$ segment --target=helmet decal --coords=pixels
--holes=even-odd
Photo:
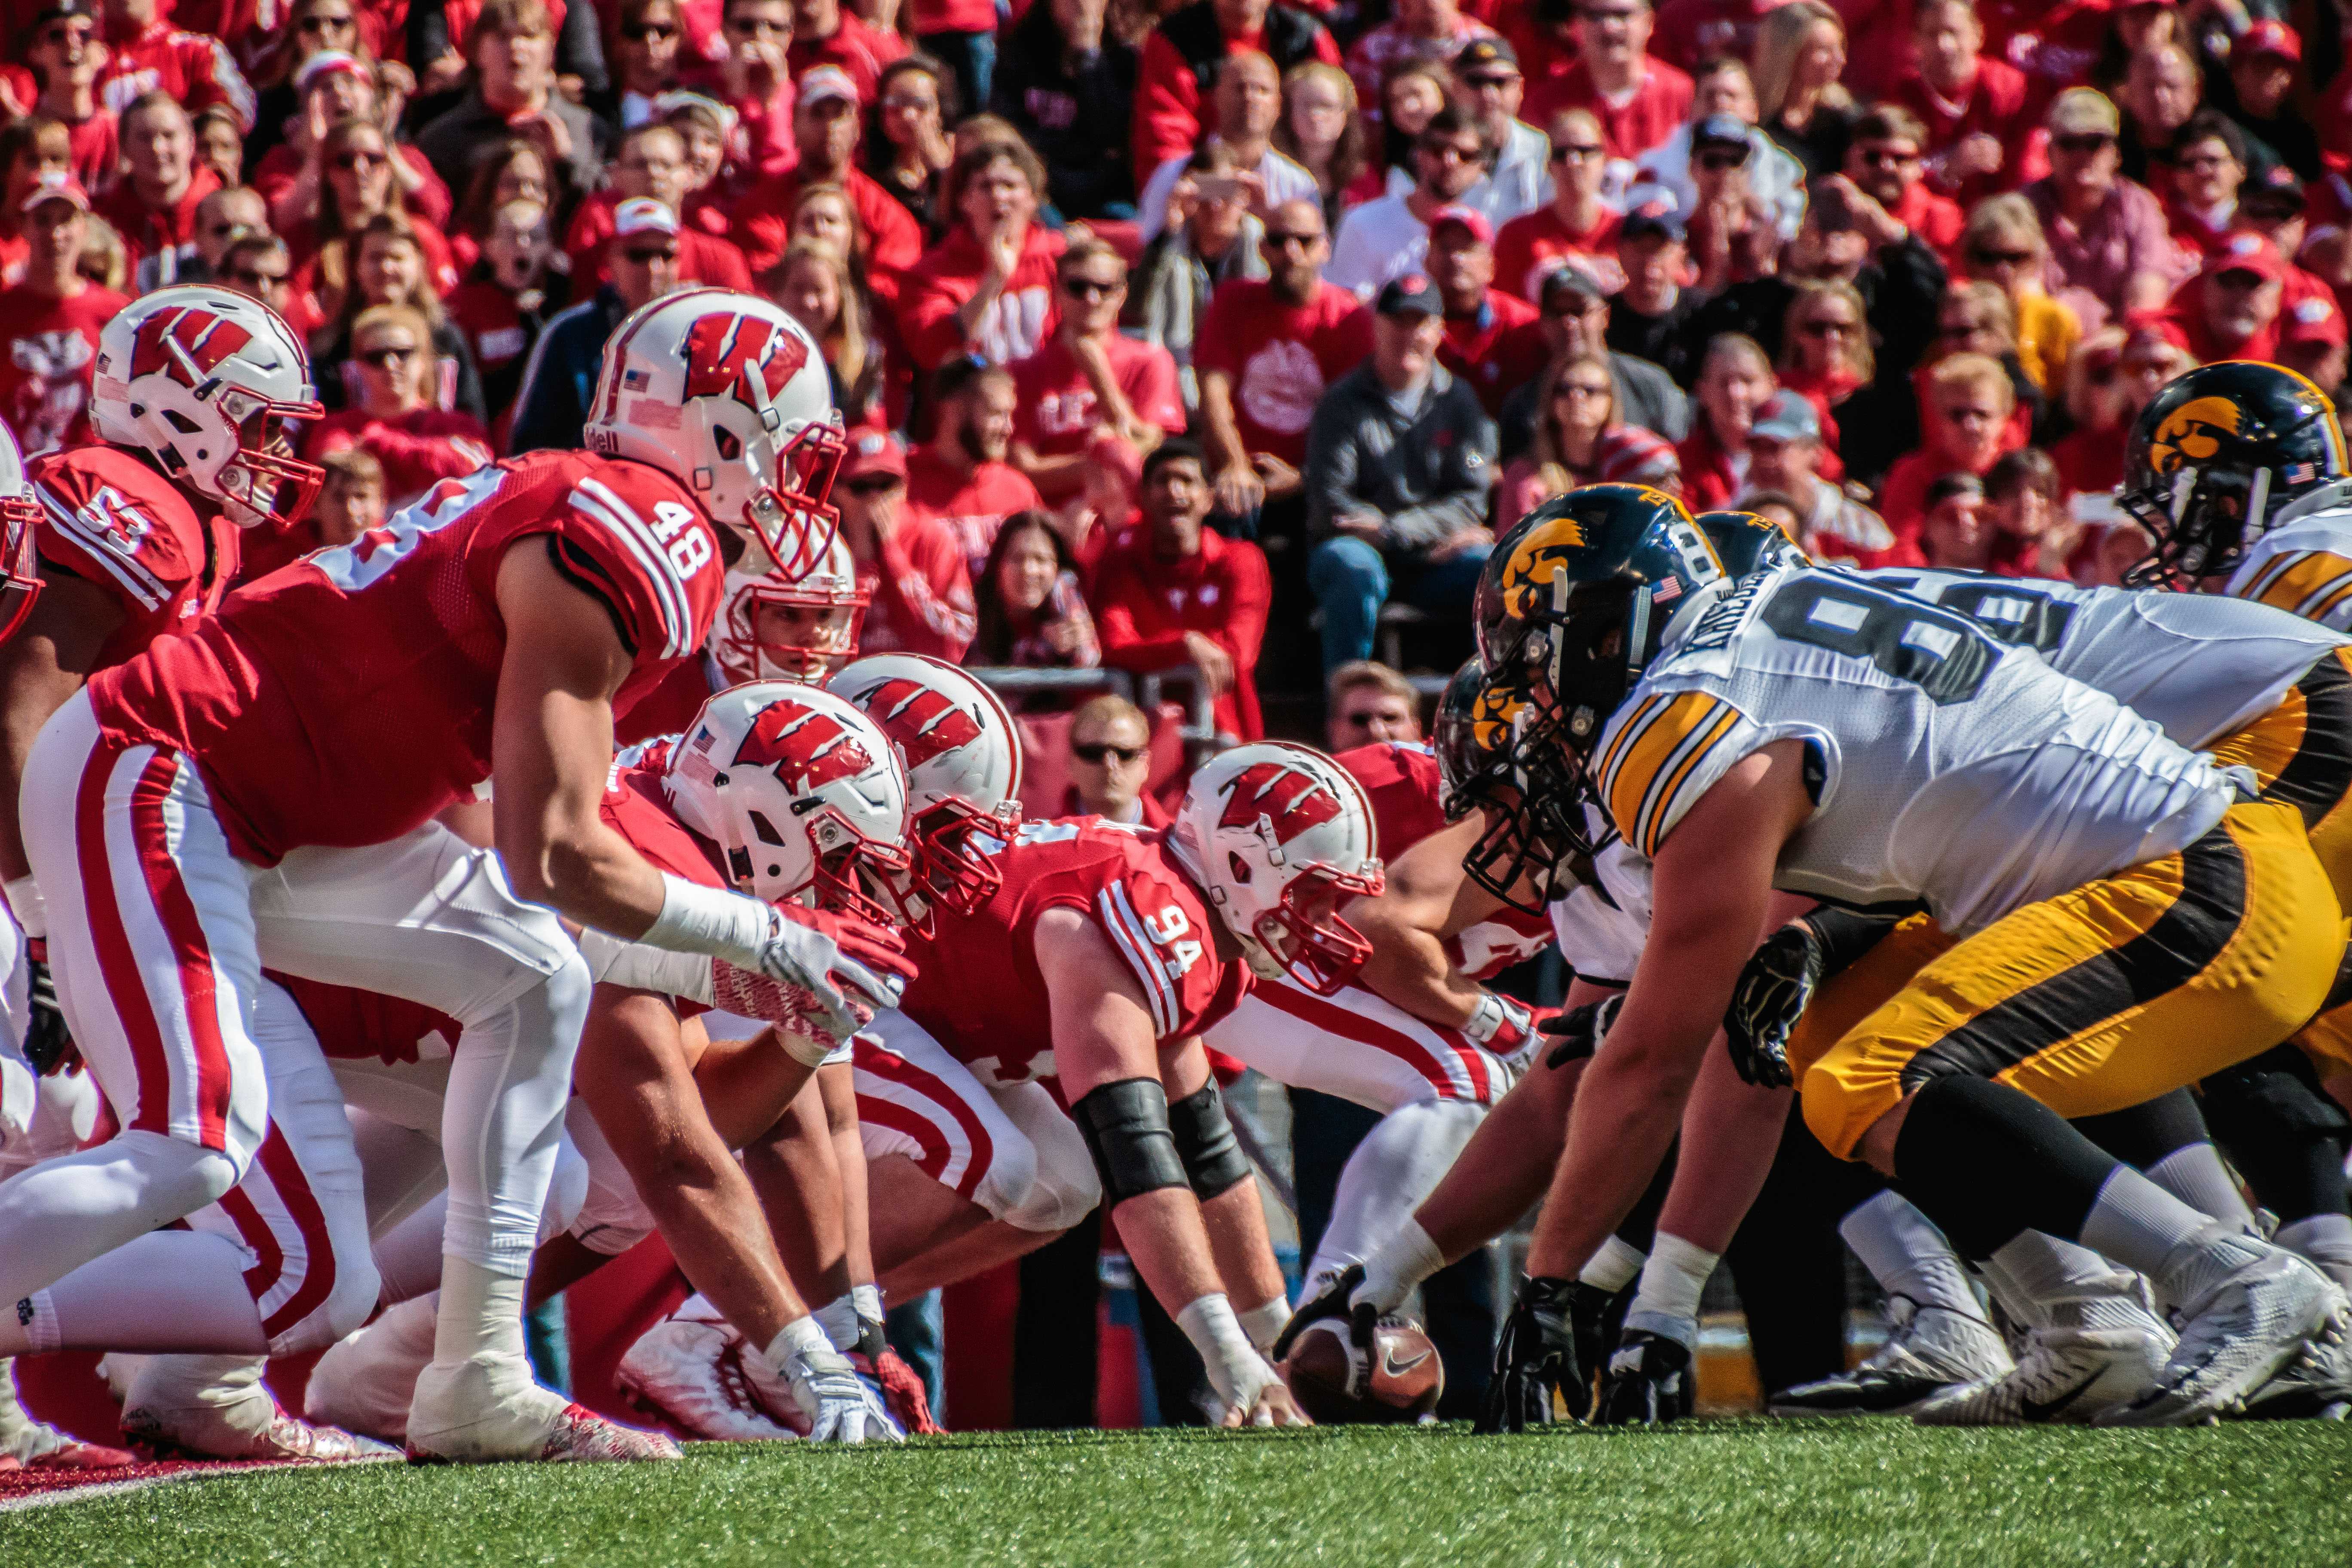
[[[858,702],[903,753],[909,771],[942,754],[982,739],[980,722],[943,694],[909,679],[898,678],[884,681]]]
[[[2225,437],[2235,437],[2241,431],[2242,411],[2234,402],[2223,396],[2210,395],[2190,399],[2166,416],[2150,442],[2149,459],[2158,472],[2168,474],[2184,466],[2196,466],[2210,460],[2220,453]]]
[[[1288,844],[1303,833],[1339,816],[1344,805],[1333,787],[1299,763],[1267,762],[1253,764],[1236,775],[1226,786],[1231,795],[1218,823],[1221,827],[1247,827],[1263,817],[1270,822],[1277,844]]]
[[[788,789],[802,795],[836,781],[856,777],[876,764],[861,742],[833,714],[789,701],[776,701],[761,712],[738,749],[732,765],[769,768]]]
[[[734,397],[757,416],[762,414],[787,384],[809,361],[806,346],[799,335],[752,316],[711,313],[697,319],[680,349],[686,363],[685,397]],[[764,400],[753,397],[745,375],[756,366],[766,395]]]
[[[1529,531],[1514,552],[1503,579],[1512,602],[1511,614],[1526,613],[1518,602],[1548,586],[1556,575],[1576,559],[1576,552],[1584,547],[1588,540],[1581,522],[1563,517]]]
[[[158,374],[184,373],[179,378],[193,387],[205,380],[226,360],[253,339],[249,329],[205,309],[190,307],[158,312],[140,323],[134,341],[130,379]]]
[[[1517,721],[1524,702],[1515,691],[1493,683],[1482,684],[1472,701],[1471,730],[1475,744],[1483,752],[1503,752],[1514,743]]]

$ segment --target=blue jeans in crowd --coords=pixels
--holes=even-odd
[[[1307,581],[1322,616],[1321,637],[1325,674],[1349,661],[1372,657],[1379,612],[1392,594],[1399,601],[1440,619],[1466,621],[1490,546],[1479,545],[1432,566],[1400,562],[1393,586],[1390,567],[1378,547],[1360,538],[1339,534],[1317,545],[1307,560]]]
[[[918,43],[922,51],[945,65],[955,80],[961,115],[968,116],[989,109],[997,40],[993,33],[938,32],[918,36]]]

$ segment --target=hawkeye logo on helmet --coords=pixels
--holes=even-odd
[[[909,769],[982,738],[980,724],[969,712],[954,704],[949,698],[910,679],[898,678],[882,682],[861,704],[901,752]]]
[[[696,320],[681,349],[687,368],[684,398],[732,396],[757,416],[764,413],[787,383],[808,363],[808,351],[799,333],[751,316],[709,314]],[[765,397],[755,395],[749,376],[756,369]]]
[[[1476,694],[1471,718],[1473,739],[1482,751],[1496,752],[1502,750],[1511,742],[1522,703],[1517,696],[1505,690],[1488,686]]]
[[[1244,770],[1226,786],[1231,793],[1218,825],[1224,828],[1246,828],[1262,820],[1269,825],[1277,844],[1288,844],[1304,832],[1338,818],[1342,805],[1335,791],[1308,769],[1292,763],[1258,763]]]
[[[2200,466],[2211,461],[2221,451],[2223,440],[2241,434],[2242,413],[2234,402],[2220,395],[2193,398],[2168,415],[2156,431],[2149,448],[2149,463],[2159,474],[2168,474],[2180,468]]]
[[[733,765],[770,767],[781,783],[797,795],[804,795],[833,783],[856,777],[871,768],[875,762],[856,737],[834,715],[783,701],[772,704],[759,715],[733,757]]]

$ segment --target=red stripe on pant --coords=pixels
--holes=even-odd
[[[858,1096],[857,1108],[861,1121],[906,1135],[922,1151],[916,1161],[919,1170],[935,1181],[940,1181],[955,1151],[936,1123],[913,1110],[893,1101]],[[969,1199],[977,1184],[982,1166],[978,1161],[970,1162],[962,1180],[955,1187],[959,1196]]]
[[[321,1304],[332,1290],[337,1281],[336,1260],[324,1216],[293,1149],[273,1123],[257,1153],[257,1163],[268,1177],[282,1209],[302,1240],[305,1263],[301,1281],[286,1301],[262,1321],[265,1332],[274,1340]],[[254,1291],[257,1305],[268,1294],[267,1288]]]
[[[218,1026],[218,984],[205,931],[172,851],[164,803],[184,764],[178,756],[160,752],[142,773],[131,799],[133,835],[154,907],[172,947],[181,983],[186,1026],[198,1073],[197,1106],[205,1147],[224,1147],[232,1082],[227,1052]]]
[[[247,1247],[257,1254],[257,1260],[244,1274],[245,1286],[257,1305],[275,1288],[284,1270],[284,1252],[278,1238],[248,1193],[241,1185],[226,1194],[220,1201],[221,1209],[228,1216]]]
[[[1466,1096],[1438,1052],[1410,1035],[1289,985],[1276,984],[1259,985],[1254,993],[1272,1006],[1319,1030],[1391,1055],[1416,1071],[1437,1090],[1440,1099],[1485,1100],[1489,1089],[1485,1066],[1475,1050],[1465,1046],[1450,1053],[1472,1088]]]
[[[992,1141],[983,1121],[953,1089],[936,1075],[883,1048],[859,1047],[854,1054],[855,1069],[899,1085],[946,1110],[962,1131],[973,1155],[963,1181],[958,1184],[959,1194],[969,1198],[992,1158]],[[860,1096],[861,1116],[867,1100]]]
[[[110,776],[124,752],[102,744],[93,748],[86,761],[76,800],[76,852],[83,901],[100,975],[130,1050],[136,1091],[136,1107],[126,1129],[170,1136],[172,1077],[159,1027],[121,918],[108,854],[105,796]]]

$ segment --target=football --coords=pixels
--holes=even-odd
[[[1281,1369],[1295,1396],[1310,1418],[1321,1425],[1412,1423],[1433,1412],[1444,1390],[1444,1368],[1433,1343],[1417,1325],[1383,1321],[1375,1331],[1373,1362],[1368,1387],[1361,1397],[1348,1393],[1349,1358],[1345,1322],[1332,1321],[1313,1324],[1301,1334]]]

